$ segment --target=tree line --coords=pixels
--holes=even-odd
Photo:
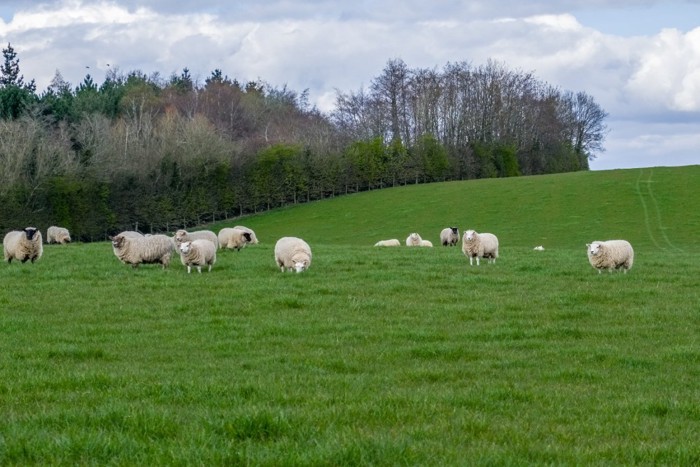
[[[34,80],[27,82],[21,74],[16,51],[7,44],[0,76],[0,230],[4,231],[32,224],[42,228],[54,224],[69,228],[75,240],[102,240],[118,230],[167,231],[284,206],[353,192],[411,183],[538,174],[588,169],[588,161],[603,149],[606,113],[587,94],[562,91],[541,82],[530,74],[512,71],[493,61],[475,68],[465,63],[447,64],[442,70],[410,69],[400,60],[390,60],[368,89],[336,94],[336,108],[327,115],[308,103],[308,90],[299,92],[258,80],[243,84],[215,69],[204,83],[195,83],[187,69],[169,76],[111,69],[100,85],[88,74],[75,88],[57,72],[47,89],[38,94]]]

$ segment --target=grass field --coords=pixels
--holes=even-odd
[[[0,264],[0,465],[95,464],[138,465],[385,465],[634,464],[695,465],[700,463],[700,316],[698,310],[700,283],[700,212],[694,205],[700,198],[700,166],[613,171],[413,186],[347,196],[232,221],[254,228],[262,243],[239,252],[221,252],[212,272],[187,275],[178,261],[165,271],[149,264],[134,270],[117,262],[108,243],[48,246],[37,264]],[[501,240],[501,256],[496,264],[470,267],[458,248],[437,247],[439,229],[451,225],[495,232]],[[587,263],[584,243],[614,237],[628,238],[636,248],[635,265],[629,274],[597,274]],[[313,266],[304,274],[280,273],[273,262],[273,242],[281,235],[301,235],[314,249]],[[376,240],[395,237],[403,241],[412,230],[433,241],[437,248],[372,248]],[[543,243],[545,252],[531,250]]]

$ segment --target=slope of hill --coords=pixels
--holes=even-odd
[[[417,232],[436,243],[441,229],[447,226],[458,226],[462,231],[469,228],[498,233],[503,245],[527,247],[542,244],[546,246],[576,247],[595,239],[627,238],[637,247],[670,250],[698,249],[697,235],[700,230],[700,213],[695,204],[700,198],[700,166],[662,167],[574,173],[502,179],[488,179],[406,186],[351,195],[287,208],[218,224],[214,228],[241,222],[260,232],[264,241],[270,242],[283,235],[299,235],[314,243],[358,245],[370,245],[380,239],[397,238],[403,241],[410,232]]]

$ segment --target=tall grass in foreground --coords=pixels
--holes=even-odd
[[[273,263],[273,238],[239,252],[222,252],[212,272],[187,275],[176,261],[168,271],[147,265],[134,270],[118,263],[108,243],[49,246],[39,263],[1,265],[0,280],[0,465],[50,464],[293,465],[654,464],[690,465],[700,463],[700,364],[697,255],[668,250],[656,255],[653,248],[640,248],[630,274],[598,274],[587,263],[584,245],[535,252],[529,247],[503,245],[497,264],[470,267],[458,248],[377,248],[313,242],[314,262],[305,274],[280,273]]]

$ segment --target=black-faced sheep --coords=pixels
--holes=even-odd
[[[310,246],[302,239],[295,237],[282,237],[276,243],[274,250],[276,264],[280,267],[282,272],[285,272],[287,269],[296,271],[298,273],[306,270],[310,267],[312,255]]]
[[[625,274],[632,267],[634,259],[634,252],[630,243],[625,240],[610,240],[606,241],[595,241],[586,245],[588,259],[590,264],[601,273],[604,268],[610,272],[614,269],[623,270]]]
[[[444,229],[440,233],[440,238],[442,246],[453,246],[457,245],[460,239],[459,229],[456,227],[449,227]]]
[[[47,229],[47,233],[46,240],[47,244],[56,243],[63,244],[72,242],[71,241],[69,230],[63,227],[52,226]]]
[[[238,251],[243,248],[249,243],[252,243],[252,234],[248,231],[243,230],[239,228],[222,228],[218,234],[219,248],[235,249]]]
[[[216,254],[217,248],[215,244],[208,240],[204,239],[198,239],[193,241],[187,241],[180,243],[179,248],[181,261],[183,265],[187,267],[187,272],[190,273],[192,265],[196,267],[198,272],[201,273],[201,267],[208,264],[208,271],[210,272],[214,263],[216,262]]]
[[[173,239],[165,235],[159,234],[137,237],[122,233],[110,238],[115,256],[121,261],[126,264],[131,264],[135,269],[140,264],[161,263],[164,270],[169,265],[175,246]]]
[[[462,250],[465,256],[469,257],[470,265],[473,265],[473,259],[476,258],[477,267],[480,263],[480,258],[486,258],[489,263],[494,262],[498,256],[499,243],[497,237],[490,233],[478,233],[473,230],[468,230],[464,232],[462,240]]]
[[[43,242],[41,233],[36,227],[28,227],[21,231],[12,231],[6,234],[3,241],[4,253],[4,260],[10,264],[14,258],[23,263],[29,260],[33,263],[41,257],[43,253]]]
[[[250,234],[251,239],[248,243],[254,244],[258,244],[259,242],[255,233],[253,230],[247,227],[238,225],[240,226],[235,226],[232,228],[242,230]]]

